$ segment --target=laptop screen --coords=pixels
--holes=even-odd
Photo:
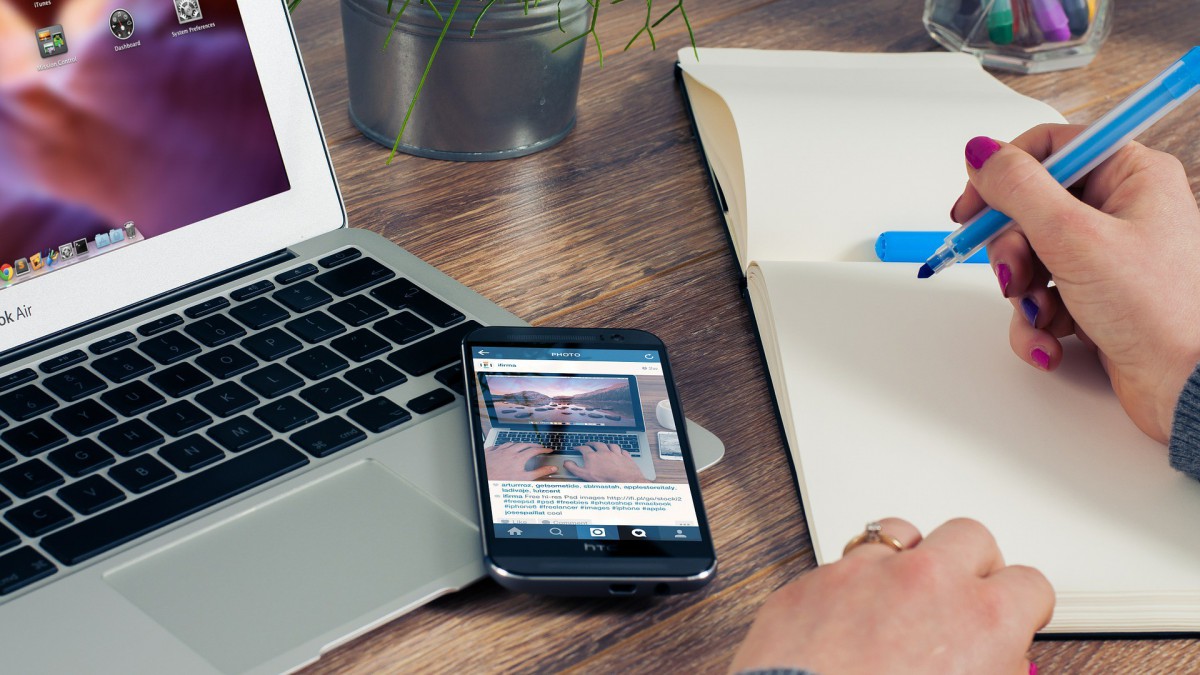
[[[287,191],[289,180],[236,0],[0,0],[0,287],[10,287]]]
[[[480,389],[493,424],[507,429],[570,430],[586,430],[619,432],[644,430],[635,376],[553,375],[507,374],[480,374]]]

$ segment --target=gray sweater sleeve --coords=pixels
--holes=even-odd
[[[1176,469],[1200,481],[1200,365],[1198,365],[1185,384],[1176,407],[1169,445],[1170,464]]]

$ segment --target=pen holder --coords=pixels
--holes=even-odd
[[[975,54],[986,67],[1022,73],[1039,73],[1085,66],[1091,61],[1110,31],[1113,0],[926,0],[923,21],[928,33],[947,49]]]

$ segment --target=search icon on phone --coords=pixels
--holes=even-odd
[[[635,537],[646,538],[647,534],[645,530],[640,528],[636,528],[631,531],[631,535]]]
[[[549,529],[549,534],[556,536],[564,536],[562,529],[558,527],[553,527]]]

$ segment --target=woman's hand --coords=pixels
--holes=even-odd
[[[1200,360],[1200,212],[1180,162],[1173,157],[1132,142],[1094,170],[1069,191],[1058,185],[1038,162],[1082,132],[1082,126],[1041,125],[1005,145],[982,136],[969,141],[966,152],[970,184],[951,212],[956,222],[964,222],[987,204],[1012,217],[1017,225],[992,241],[987,252],[1004,294],[1015,306],[1009,337],[1015,354],[1041,370],[1054,370],[1062,359],[1061,339],[1073,334],[1095,349],[1126,412],[1142,431],[1163,443],[1169,439],[1175,405],[1185,382]]]
[[[914,526],[900,519],[882,520],[883,533],[898,539],[905,549],[898,552],[883,544],[861,544],[849,551],[840,561],[820,567],[775,591],[761,607],[732,664],[731,671],[776,668],[805,668],[822,675],[954,673],[1024,675],[1033,671],[1025,655],[1035,632],[1049,622],[1055,598],[1049,582],[1036,569],[1006,565],[991,534],[977,521],[962,519],[948,521],[923,540]]]

